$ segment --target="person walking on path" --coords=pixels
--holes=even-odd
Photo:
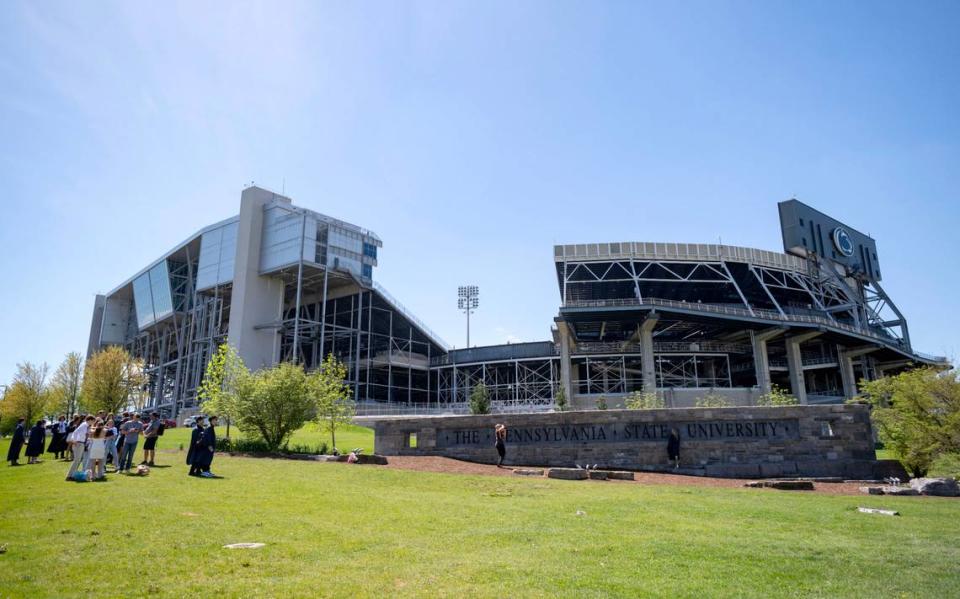
[[[92,480],[99,480],[105,478],[106,444],[106,432],[102,420],[97,419],[91,432],[89,443],[89,458],[93,465],[93,471]]]
[[[78,470],[85,470],[86,450],[86,444],[90,426],[94,423],[95,418],[91,415],[85,418],[76,428],[68,439],[72,452],[73,458],[66,478],[67,482],[73,480],[75,475]]]
[[[680,445],[680,436],[677,428],[673,428],[668,439],[667,448],[668,457],[669,461],[673,463],[675,469],[679,469]]]
[[[20,452],[25,441],[24,418],[19,418],[18,420],[11,439],[6,459],[9,462],[10,466],[19,466],[19,460]]]
[[[199,457],[200,476],[206,478],[214,478],[215,476],[211,471],[211,467],[216,445],[216,438],[215,427],[217,420],[217,416],[210,416],[208,419],[208,425],[204,430],[201,437]],[[195,456],[194,460],[198,459]]]
[[[46,452],[53,454],[55,459],[59,459],[63,458],[66,448],[66,440],[68,424],[65,415],[61,414],[56,422],[50,425],[51,435],[51,439]]]
[[[497,466],[501,468],[506,455],[505,441],[507,436],[507,430],[505,424],[497,424],[495,427],[495,445],[498,455],[498,461]]]
[[[39,456],[43,453],[46,435],[45,421],[41,419],[37,421],[35,425],[30,429],[25,454],[28,459],[28,464],[34,464],[39,463]]]
[[[134,414],[132,418],[122,425],[121,429],[124,439],[120,455],[120,465],[119,472],[127,472],[131,469],[135,451],[139,440],[139,436],[143,429],[139,414]]]
[[[190,466],[189,473],[190,476],[199,476],[201,471],[199,466],[200,460],[199,456],[201,451],[201,442],[203,433],[202,418],[200,415],[195,418],[194,428],[191,432],[191,437],[186,459],[186,463]]]
[[[162,424],[157,412],[151,413],[149,421],[145,424],[143,432],[145,441],[143,447],[144,457],[141,465],[155,466],[155,449],[158,437],[160,434]]]

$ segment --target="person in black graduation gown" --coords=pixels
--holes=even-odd
[[[66,443],[67,430],[68,424],[65,415],[61,414],[57,422],[52,423],[49,427],[51,432],[51,439],[47,449],[47,453],[52,453],[56,459],[62,459],[67,448]]]
[[[673,428],[668,439],[667,448],[668,458],[674,465],[675,469],[679,469],[680,443],[680,438],[679,431],[675,428]]]
[[[199,462],[199,466],[201,470],[200,477],[213,478],[214,476],[210,470],[216,446],[216,440],[215,427],[217,420],[217,416],[211,416],[208,420],[208,425],[204,430],[200,441]],[[193,458],[196,462],[197,457]]]
[[[201,441],[203,433],[202,417],[198,416],[195,419],[195,425],[191,433],[191,437],[186,458],[186,462],[190,467],[189,476],[198,476],[201,471],[199,464],[199,456],[201,448]]]
[[[38,457],[43,453],[46,435],[45,423],[42,419],[37,421],[35,425],[30,430],[25,455],[27,456],[29,464],[39,463]]]
[[[13,433],[7,455],[7,460],[11,466],[17,466],[21,449],[24,443],[25,438],[24,425],[24,419],[20,418]]]

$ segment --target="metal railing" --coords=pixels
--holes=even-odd
[[[446,351],[450,348],[450,345],[431,329],[421,320],[410,311],[382,286],[374,280],[373,285],[373,289],[378,292],[381,296],[405,317],[422,330]]]

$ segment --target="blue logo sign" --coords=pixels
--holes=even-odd
[[[848,258],[854,254],[854,244],[848,232],[842,227],[838,227],[833,230],[832,235],[833,244],[840,253]]]

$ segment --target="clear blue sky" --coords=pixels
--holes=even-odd
[[[374,229],[385,242],[376,278],[451,343],[464,344],[463,316],[455,310],[456,285],[473,282],[481,287],[481,307],[474,320],[474,343],[546,339],[559,301],[551,254],[553,243],[629,240],[715,242],[781,250],[776,202],[794,196],[876,237],[887,290],[907,315],[917,349],[956,357],[960,328],[956,255],[960,209],[960,3],[688,2],[456,2],[96,3],[0,2],[0,177],[3,187],[0,227],[0,382],[9,381],[18,360],[58,363],[69,350],[85,351],[95,293],[109,290],[196,230],[238,212],[239,192],[250,181],[287,192],[299,204]]]

